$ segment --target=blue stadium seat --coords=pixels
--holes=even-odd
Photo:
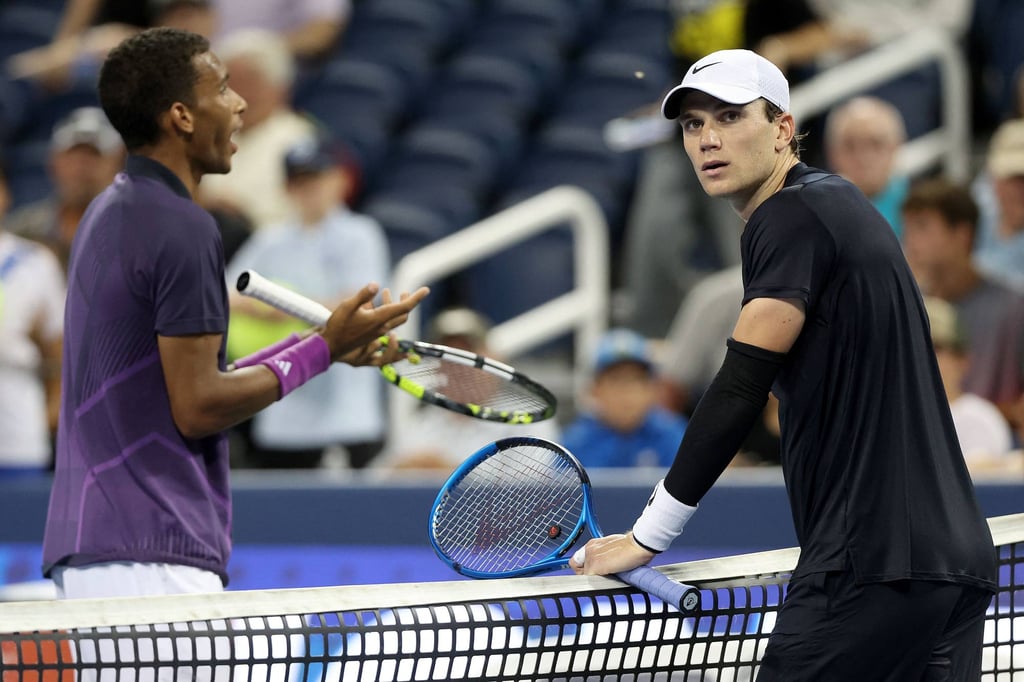
[[[669,44],[672,25],[672,16],[668,4],[663,0],[628,0],[617,4],[603,19],[597,27],[587,49],[591,51],[614,52],[651,56],[669,64],[672,57]]]
[[[521,121],[529,119],[536,109],[540,93],[537,82],[527,68],[517,62],[494,56],[470,54],[453,59],[440,75],[424,103],[423,112],[429,116],[449,116],[482,117],[494,114],[510,115]]]
[[[342,117],[361,116],[372,117],[388,127],[396,126],[404,114],[407,94],[399,77],[390,68],[370,62],[348,59],[329,63],[322,71],[316,80],[295,97],[295,107],[308,112],[331,127],[335,119]]]
[[[409,45],[419,47],[432,56],[446,51],[454,39],[459,28],[458,15],[448,12],[441,4],[427,0],[373,0],[357,4],[344,39],[350,49],[357,49],[362,45],[369,44],[381,46]]]
[[[360,170],[361,184],[372,185],[376,176],[382,171],[382,165],[388,153],[392,130],[381,121],[373,116],[359,115],[341,115],[333,117],[330,121],[317,120],[325,130],[351,153]]]
[[[401,79],[406,103],[420,99],[433,78],[437,66],[435,60],[423,46],[407,44],[389,45],[365,42],[354,45],[343,44],[342,48],[331,58],[331,62],[355,61],[372,63],[389,69]]]
[[[566,53],[570,53],[575,47],[579,38],[580,19],[572,0],[494,0],[474,27],[475,41],[496,42],[504,43],[519,40],[538,40],[551,43]]]
[[[504,182],[504,176],[519,159],[524,149],[526,138],[526,130],[522,123],[508,114],[496,113],[483,116],[468,111],[468,115],[428,115],[418,120],[415,127],[422,129],[434,129],[467,134],[484,143],[489,149],[495,160],[495,183]]]
[[[386,173],[382,174],[378,188],[388,190],[397,190],[408,193],[423,193],[428,195],[445,192],[450,188],[460,188],[481,200],[491,191],[496,171],[496,158],[484,142],[465,132],[427,127],[409,129],[394,145],[394,152],[389,160]]]
[[[49,8],[20,3],[0,3],[0,62],[14,54],[48,44],[54,35],[62,14]]]
[[[672,80],[669,70],[661,61],[639,55],[614,52],[591,52],[581,57],[552,116],[556,120],[582,125],[601,127],[609,120],[660,100],[665,89]]]
[[[613,236],[617,236],[621,231],[636,172],[636,154],[612,151],[607,146],[599,129],[569,125],[553,125],[541,131],[535,139],[534,144],[514,173],[514,181],[510,188],[514,196],[526,191],[535,192],[562,184],[577,186],[589,192],[602,208]]]
[[[497,323],[504,322],[572,289],[574,277],[574,262],[572,236],[568,229],[557,229],[540,234],[469,267],[461,276],[467,305]]]
[[[539,88],[542,101],[553,95],[562,84],[565,74],[567,62],[561,50],[553,42],[537,39],[522,38],[511,41],[502,41],[482,40],[476,37],[469,37],[460,54],[464,56],[489,56],[511,61],[526,67]]]
[[[11,145],[4,150],[3,157],[8,187],[11,194],[13,209],[44,198],[51,193],[53,187],[48,173],[49,141],[38,141],[38,140]]]
[[[443,237],[451,231],[445,217],[438,212],[392,195],[381,195],[368,200],[361,208],[361,212],[375,218],[383,227],[388,239],[393,264],[411,252]]]

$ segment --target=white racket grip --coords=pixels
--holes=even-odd
[[[321,304],[264,278],[253,270],[246,270],[239,277],[236,284],[237,291],[242,294],[264,302],[309,324],[319,326],[324,325],[331,316],[331,311]]]
[[[694,587],[671,579],[650,566],[644,565],[623,573],[616,574],[618,578],[635,587],[657,597],[666,603],[670,604],[684,613],[691,613],[697,610],[700,605],[700,591]]]
[[[668,548],[673,540],[680,534],[697,507],[687,505],[674,498],[664,487],[664,478],[655,487],[644,510],[633,526],[633,536],[637,543],[651,551],[660,552]]]

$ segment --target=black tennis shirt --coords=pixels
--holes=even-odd
[[[784,187],[753,211],[741,239],[745,302],[761,297],[802,299],[807,307],[805,325],[778,373],[772,392],[780,399],[781,458],[796,531],[802,550],[796,574],[852,568],[858,583],[910,578],[946,580],[992,588],[996,586],[995,550],[960,449],[933,351],[924,304],[893,230],[862,193],[849,182],[800,163],[789,172]]]

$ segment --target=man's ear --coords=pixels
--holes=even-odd
[[[780,115],[777,119],[779,126],[779,130],[775,145],[776,152],[780,152],[789,147],[792,140],[796,133],[796,129],[795,120],[791,113],[786,112]]]
[[[194,132],[194,118],[192,113],[188,106],[180,102],[175,102],[167,111],[164,116],[168,128],[168,132],[176,136],[178,135],[189,136]]]

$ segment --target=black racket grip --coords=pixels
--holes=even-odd
[[[617,575],[620,579],[629,584],[657,597],[663,601],[674,606],[684,613],[693,613],[700,607],[700,591],[695,587],[672,580],[652,567],[645,565]]]

